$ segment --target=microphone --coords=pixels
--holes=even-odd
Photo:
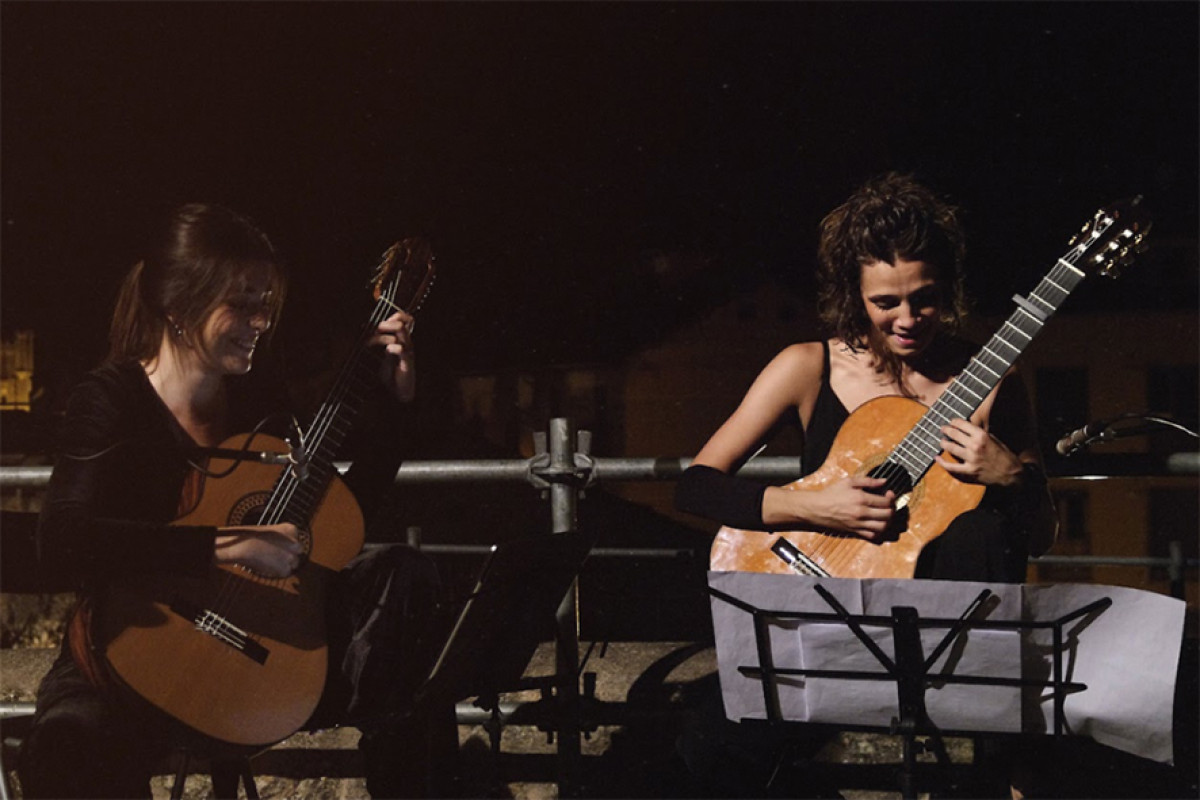
[[[1080,428],[1071,432],[1059,439],[1055,446],[1055,450],[1060,456],[1068,457],[1087,445],[1093,440],[1100,436],[1109,428],[1110,422],[1104,420],[1091,422]]]

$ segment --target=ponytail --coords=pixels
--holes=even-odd
[[[145,359],[157,352],[163,329],[163,320],[160,314],[150,306],[146,299],[144,281],[145,261],[138,261],[127,274],[119,290],[110,327],[108,361],[115,362]]]

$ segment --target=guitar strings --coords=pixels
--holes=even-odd
[[[340,412],[344,401],[340,400],[323,404],[309,430],[308,438],[310,443],[306,457],[321,448],[311,444],[324,440]],[[339,375],[334,387],[331,391],[331,397],[341,397],[347,393],[357,377],[358,369],[363,357],[363,352],[360,348],[355,350]],[[279,522],[278,515],[283,513],[284,507],[289,503],[299,487],[299,482],[293,470],[288,473],[290,480],[288,485],[272,499],[271,505],[273,522]],[[391,301],[382,295],[364,329],[364,337],[369,331],[374,330],[386,316],[387,306]]]
[[[257,524],[272,525],[284,521],[288,509],[303,483],[294,466],[280,475]],[[339,400],[323,404],[309,430],[306,443],[302,438],[301,444],[305,449],[304,457],[309,458],[319,447],[307,448],[324,440],[343,406],[343,400]],[[358,369],[365,354],[362,346],[356,348],[341,370],[330,393],[330,397],[342,397],[349,391],[358,376]],[[221,610],[231,607],[246,588],[246,581],[234,580],[234,575],[225,575],[213,603],[215,612],[221,615]],[[390,307],[395,307],[392,297],[382,293],[363,331],[364,338],[386,318]],[[258,583],[281,588],[289,578],[270,579],[256,576]],[[394,280],[387,291],[394,297],[396,286]],[[312,549],[310,537],[310,554]]]
[[[294,466],[281,474],[258,522],[264,525],[273,525],[286,520],[287,512],[303,483]],[[301,446],[305,448],[303,458],[309,458],[315,450],[319,450],[316,444],[324,439],[341,404],[339,401],[324,404],[309,431],[306,442],[302,437]],[[235,604],[243,591],[247,590],[246,582],[233,579],[232,575],[226,575],[213,603],[219,613]],[[361,350],[356,349],[340,373],[330,393],[330,397],[339,397],[345,393],[353,378],[360,360]],[[256,582],[275,588],[282,587],[289,578],[267,578],[255,575]],[[374,322],[379,313],[378,303],[371,317]]]
[[[344,401],[339,399],[323,405],[309,429],[306,459],[321,450],[321,446],[341,411]],[[273,496],[269,505],[270,524],[276,524],[283,520],[283,516],[303,483],[293,468],[286,473],[287,480]],[[361,348],[356,350],[339,375],[330,396],[341,398],[350,391],[358,376],[358,370],[364,355]],[[382,301],[376,307],[364,331],[374,330],[386,315],[386,304]]]

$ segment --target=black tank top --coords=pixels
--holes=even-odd
[[[831,388],[829,383],[830,367],[830,353],[828,339],[822,342],[824,354],[822,379],[819,391],[808,426],[804,429],[804,445],[802,457],[802,474],[806,475],[814,471],[822,465],[828,455],[837,432],[850,414]]]

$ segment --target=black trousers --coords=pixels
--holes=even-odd
[[[443,629],[436,616],[440,580],[430,559],[400,544],[365,551],[337,576],[328,608],[330,657],[327,685],[308,728],[353,724],[363,729],[360,748],[365,758],[368,790],[376,797],[432,796],[428,779],[431,741],[445,748],[452,734],[457,745],[453,709],[413,710],[410,700],[432,665]],[[91,684],[76,667],[67,643],[39,688],[35,721],[21,753],[18,769],[25,798],[148,798],[151,769],[184,737],[162,714],[150,714]]]

